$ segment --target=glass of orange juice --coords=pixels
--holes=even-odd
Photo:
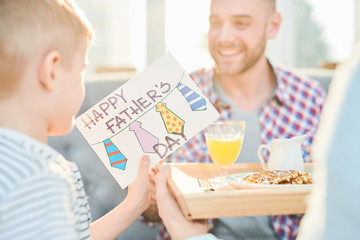
[[[238,157],[241,151],[244,138],[246,123],[243,121],[219,121],[213,123],[208,126],[205,132],[205,136],[208,150],[211,158],[220,168],[220,179],[219,183],[223,184],[223,178],[226,173],[226,168],[234,163]]]

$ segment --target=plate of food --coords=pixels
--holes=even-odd
[[[263,171],[256,172],[238,173],[226,176],[225,181],[230,185],[234,187],[239,189],[250,188],[296,188],[307,188],[311,187],[314,181],[312,175],[312,174],[294,170],[261,170]]]

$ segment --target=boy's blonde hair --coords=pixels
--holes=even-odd
[[[89,45],[92,39],[93,33],[91,25],[82,12],[72,0],[0,0],[0,99],[4,97],[15,89],[19,81],[19,79],[23,77],[24,71],[33,58],[45,56],[49,52],[53,50],[58,50],[64,63],[68,62],[70,67],[72,54],[79,48],[82,40],[86,39]]]

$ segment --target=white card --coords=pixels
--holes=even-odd
[[[100,158],[103,163],[123,189],[136,179],[140,159],[145,154],[149,155],[152,167],[159,162],[218,118],[219,114],[171,54],[167,54],[138,74],[114,91],[75,120],[76,126]]]

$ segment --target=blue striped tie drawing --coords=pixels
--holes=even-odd
[[[127,161],[127,159],[119,150],[113,143],[109,138],[104,141],[104,144],[110,161],[111,167],[119,168],[120,169],[125,170]]]
[[[197,93],[185,85],[181,83],[178,83],[177,87],[184,96],[189,104],[192,110],[193,111],[197,111],[206,110],[206,102],[204,98],[203,98]]]

